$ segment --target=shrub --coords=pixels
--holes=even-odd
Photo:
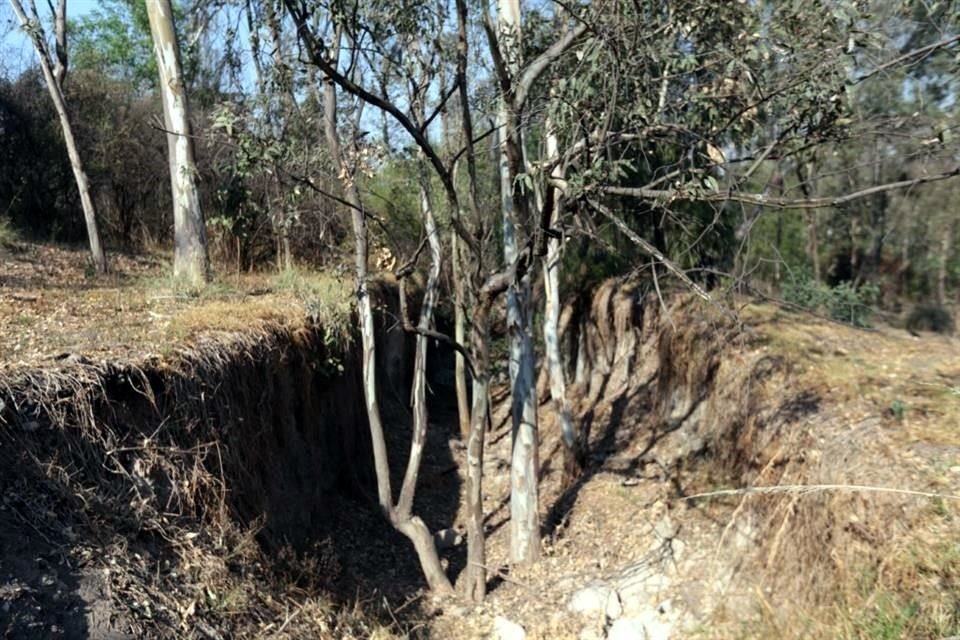
[[[859,327],[869,327],[873,308],[879,294],[879,288],[871,282],[858,287],[849,282],[844,282],[832,287],[804,276],[791,276],[784,285],[782,293],[785,301],[813,312],[826,312],[832,319]]]
[[[953,318],[949,311],[941,306],[928,304],[920,304],[913,309],[906,322],[906,329],[914,335],[919,331],[930,331],[943,334],[953,334],[955,326]]]

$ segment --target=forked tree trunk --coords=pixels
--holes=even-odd
[[[412,514],[415,487],[425,442],[427,423],[425,392],[426,342],[418,338],[414,385],[415,422],[410,456],[398,504],[394,505],[393,501],[387,450],[377,394],[376,373],[376,354],[373,312],[368,287],[368,245],[367,222],[358,188],[353,175],[343,158],[337,124],[337,103],[336,86],[331,79],[324,79],[324,119],[328,150],[345,192],[345,198],[350,206],[355,245],[355,270],[362,349],[362,376],[365,402],[372,442],[379,504],[390,523],[413,543],[425,577],[431,590],[442,593],[452,593],[453,589],[442,568],[433,537],[423,521]],[[428,196],[420,195],[426,199],[425,224],[433,230],[431,245],[431,275],[424,307],[427,312],[426,323],[430,324],[437,291],[440,265],[439,258],[439,244]],[[338,52],[341,36],[338,29],[333,50]]]
[[[102,274],[107,272],[108,267],[99,232],[95,206],[90,193],[89,182],[77,146],[67,108],[62,85],[67,69],[66,46],[66,1],[61,0],[54,15],[56,34],[57,60],[53,61],[47,48],[45,33],[41,24],[32,24],[26,13],[20,0],[11,0],[11,4],[23,29],[29,36],[36,52],[47,87],[59,119],[72,169],[79,192],[92,259],[97,273]],[[32,0],[30,0],[31,15],[37,16],[37,12]]]
[[[430,251],[430,266],[420,311],[412,387],[413,409],[413,428],[410,453],[399,499],[392,518],[396,527],[414,543],[424,574],[431,589],[438,592],[452,593],[453,589],[441,565],[432,534],[422,520],[412,514],[416,485],[425,447],[428,424],[428,413],[426,395],[427,360],[429,339],[426,334],[432,327],[439,290],[442,255],[439,235],[432,209],[429,192],[429,180],[421,160],[419,183],[420,206]]]
[[[472,351],[475,361],[471,421],[470,431],[467,443],[467,489],[466,504],[468,542],[466,575],[464,580],[466,597],[474,602],[483,601],[486,591],[486,558],[482,487],[483,458],[486,423],[489,410],[489,317],[492,301],[481,294],[471,324]]]
[[[529,273],[507,290],[507,324],[510,341],[510,363],[512,431],[511,490],[511,533],[510,554],[512,564],[530,563],[540,555],[539,494],[538,490],[539,472],[537,418],[538,401],[536,393],[535,362],[531,333],[530,301],[532,296]],[[523,142],[515,113],[506,96],[501,95],[498,129],[501,133],[500,170],[504,257],[506,264],[513,264],[518,256],[516,211],[514,205],[515,197],[529,198],[529,190],[519,194],[514,190],[525,188],[514,184],[515,173],[512,169],[508,146],[513,141],[516,150],[522,153]],[[498,0],[499,43],[511,74],[515,75],[519,67],[521,18],[518,0]]]
[[[205,225],[195,181],[196,170],[189,118],[189,107],[182,76],[180,57],[170,0],[147,0],[146,4],[160,77],[160,85],[167,135],[174,216],[174,277],[197,287],[205,285],[210,277]]]

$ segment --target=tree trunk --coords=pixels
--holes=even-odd
[[[937,286],[937,295],[939,305],[944,306],[947,304],[947,299],[946,284],[948,272],[948,266],[952,243],[952,237],[954,225],[952,222],[946,222],[942,226],[942,235],[940,241],[938,261]]]
[[[336,86],[331,79],[324,79],[324,120],[328,149],[336,171],[341,178],[347,202],[350,206],[355,243],[355,270],[362,349],[362,375],[365,401],[372,442],[379,504],[390,523],[413,543],[423,572],[430,588],[438,593],[452,593],[453,589],[442,568],[433,538],[423,521],[412,515],[413,500],[426,437],[427,419],[425,388],[427,340],[418,335],[414,382],[414,426],[410,455],[398,503],[394,507],[386,445],[377,394],[376,375],[376,353],[373,312],[368,287],[368,249],[367,222],[356,181],[343,159],[337,123],[337,105]],[[431,250],[431,269],[421,313],[420,327],[430,327],[439,284],[440,256],[439,241],[425,182],[421,179],[421,199]],[[334,39],[335,51],[339,50],[341,35],[339,29]]]
[[[467,503],[466,507],[468,542],[465,593],[468,599],[474,602],[482,602],[486,592],[486,565],[482,486],[483,458],[489,394],[489,312],[492,301],[480,297],[472,323],[471,339],[475,365],[470,432],[467,443]]]
[[[819,258],[818,222],[819,216],[817,210],[811,209],[806,212],[807,232],[806,252],[811,262],[814,282],[821,282],[821,270]],[[804,167],[804,163],[798,161],[796,167],[797,177],[801,191],[806,199],[810,199],[816,192],[814,181],[814,169],[812,161]]]
[[[62,86],[62,82],[66,73],[66,24],[65,19],[66,3],[61,0],[54,15],[57,41],[57,62],[53,62],[47,49],[45,34],[40,24],[32,25],[19,0],[11,0],[11,4],[24,30],[30,37],[35,49],[47,87],[59,119],[72,169],[79,192],[92,259],[97,273],[105,274],[108,268],[105,253],[102,246],[94,203],[90,193],[89,182],[77,146],[67,108]],[[36,10],[31,1],[32,14],[36,16]]]
[[[451,243],[452,265],[454,284],[455,325],[454,330],[455,341],[459,344],[465,344],[466,334],[466,327],[464,307],[465,303],[465,295],[461,260],[458,250],[458,237],[454,231]],[[462,354],[458,352],[455,355],[455,383],[460,431],[463,441],[468,440],[470,429],[470,409],[465,360]]]
[[[538,478],[539,472],[537,424],[538,399],[536,393],[535,360],[530,328],[531,324],[530,310],[531,290],[529,272],[507,290],[507,325],[510,338],[510,371],[512,415],[511,507],[511,563],[518,564],[533,562],[539,555],[540,547]],[[504,256],[506,265],[514,264],[518,256],[516,232],[518,211],[514,207],[514,198],[529,198],[529,191],[516,193],[514,184],[517,173],[512,166],[509,147],[512,142],[516,151],[522,153],[522,134],[518,126],[518,114],[512,112],[513,107],[506,96],[501,95],[498,129],[501,133],[500,171]],[[499,43],[511,74],[515,75],[519,67],[521,18],[518,0],[498,0]]]
[[[189,106],[183,82],[179,51],[170,0],[147,0],[148,15],[160,77],[160,91],[162,97],[170,160],[171,183],[174,209],[174,276],[196,287],[205,285],[210,278],[205,225],[195,182],[196,169],[189,117]]]
[[[566,391],[566,378],[560,346],[560,320],[561,306],[559,282],[561,238],[551,237],[547,241],[547,254],[543,269],[545,298],[543,325],[546,363],[551,397],[557,417],[564,446],[564,457],[563,486],[570,486],[582,471],[585,453],[574,426],[572,414]],[[548,119],[546,145],[547,159],[553,161],[557,156],[557,139]],[[558,201],[550,215],[550,228],[556,230],[559,225],[561,205]],[[562,179],[562,170],[558,165],[551,174],[554,179]]]

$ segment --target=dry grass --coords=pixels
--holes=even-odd
[[[960,497],[960,399],[956,387],[960,378],[960,341],[932,334],[916,339],[903,330],[882,326],[872,331],[858,330],[765,305],[745,307],[743,317],[754,332],[758,350],[788,357],[791,389],[806,388],[821,398],[821,409],[803,425],[798,425],[796,444],[785,448],[778,472],[763,482],[751,477],[750,484],[808,484],[869,485],[879,490],[840,486],[819,495],[788,492],[779,498],[754,495],[740,498],[741,509],[761,514],[767,522],[760,546],[767,559],[756,567],[752,605],[757,619],[739,627],[743,637],[854,638],[859,640],[946,637],[960,633],[960,521],[957,501],[923,495],[900,495],[899,490]],[[792,606],[780,608],[766,590],[770,585],[787,593]]]
[[[172,349],[207,331],[231,332],[274,324],[294,325],[309,317],[336,333],[339,338],[347,336],[352,303],[350,283],[332,275],[302,271],[221,276],[202,291],[190,291],[172,278],[168,259],[163,256],[130,257],[121,255],[111,256],[113,273],[103,278],[93,277],[88,270],[85,252],[28,244],[0,261],[0,362],[30,364],[65,355],[135,359],[152,354],[169,355]]]

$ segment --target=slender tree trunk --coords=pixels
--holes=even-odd
[[[942,234],[940,241],[938,260],[937,287],[937,291],[938,303],[942,306],[947,305],[947,297],[946,284],[948,272],[948,267],[952,244],[952,237],[954,229],[954,224],[948,220],[942,226]]]
[[[479,602],[484,599],[486,591],[486,562],[482,486],[483,459],[486,422],[489,411],[488,401],[489,395],[489,314],[492,301],[481,296],[475,309],[471,332],[472,350],[475,360],[471,421],[470,431],[467,443],[467,530],[468,536],[467,567],[465,579],[465,594],[470,601]]]
[[[430,266],[419,317],[412,393],[414,422],[410,453],[398,503],[393,515],[394,525],[414,543],[421,566],[430,588],[436,592],[452,593],[453,589],[441,565],[432,534],[423,522],[412,514],[417,479],[423,456],[428,426],[428,413],[426,395],[426,372],[429,339],[424,333],[432,328],[435,307],[439,295],[440,275],[442,259],[439,231],[436,226],[429,194],[429,180],[421,160],[419,182],[420,206],[430,250]]]
[[[551,397],[557,417],[564,446],[564,471],[563,484],[568,487],[582,471],[585,451],[574,426],[572,411],[566,394],[566,379],[560,346],[560,331],[559,327],[561,308],[559,278],[560,280],[561,238],[551,237],[547,241],[547,254],[543,269],[545,298],[543,325],[546,363]],[[547,158],[552,161],[558,156],[557,139],[548,119],[546,145]],[[561,212],[561,202],[557,202],[550,216],[550,228],[557,230]],[[562,168],[558,165],[551,174],[554,179],[562,179]]]
[[[343,160],[337,123],[337,104],[336,87],[332,80],[324,79],[324,100],[325,130],[328,148],[334,167],[341,179],[350,210],[355,242],[354,267],[362,350],[362,373],[364,396],[372,439],[379,503],[388,516],[392,506],[392,494],[387,454],[377,394],[376,375],[376,356],[373,312],[368,290],[368,249],[366,219],[363,212],[361,200],[356,185]],[[338,48],[340,39],[339,35],[335,40]]]
[[[393,502],[386,443],[377,395],[376,374],[376,352],[373,311],[368,288],[368,250],[367,221],[355,179],[343,158],[337,124],[337,104],[336,85],[329,79],[324,79],[324,120],[328,149],[345,191],[345,198],[350,205],[355,244],[355,270],[362,349],[362,372],[364,395],[373,449],[379,504],[392,525],[413,543],[423,572],[430,588],[438,593],[452,593],[453,589],[441,566],[433,537],[424,522],[412,514],[416,483],[426,438],[427,422],[425,387],[427,342],[422,336],[418,337],[413,391],[414,403],[414,428],[409,459],[397,506]],[[421,201],[431,249],[431,269],[419,324],[421,328],[430,326],[439,283],[440,257],[439,240],[425,184],[421,179]],[[341,35],[339,29],[334,39],[335,51],[339,50]]]
[[[473,312],[470,322],[470,337],[473,365],[472,406],[469,435],[467,439],[467,521],[468,547],[464,583],[466,597],[475,602],[483,601],[486,591],[486,562],[482,491],[482,466],[485,434],[489,413],[489,317],[492,301],[483,291],[480,274],[484,273],[484,250],[485,228],[479,206],[478,183],[472,117],[467,81],[468,51],[467,0],[456,0],[457,26],[458,33],[456,78],[460,105],[468,174],[469,211],[473,222],[472,236],[467,234],[453,181],[449,181],[448,198],[460,224],[456,231],[463,234],[460,246],[460,266],[469,267],[469,275],[463,278],[464,296]]]
[[[813,209],[806,212],[807,233],[806,250],[811,263],[815,283],[821,281],[821,270],[819,256],[818,224],[819,216],[817,210]],[[815,195],[816,189],[813,183],[814,177],[814,170],[813,163],[808,163],[805,168],[803,163],[798,161],[796,167],[797,178],[804,197],[808,199]]]
[[[210,277],[205,225],[195,181],[196,169],[189,117],[189,106],[183,82],[179,51],[170,0],[147,0],[148,15],[160,77],[160,90],[162,98],[170,159],[171,182],[174,208],[174,276],[196,286],[204,286]]]
[[[511,563],[518,564],[532,562],[539,556],[540,546],[539,495],[538,488],[539,472],[537,418],[538,401],[536,393],[535,360],[531,335],[531,286],[529,273],[507,290],[507,325],[510,338],[510,371],[512,414],[511,510]],[[523,145],[516,114],[506,96],[501,95],[498,126],[501,133],[500,170],[504,257],[506,264],[513,264],[518,256],[516,230],[518,213],[514,205],[515,198],[529,198],[529,190],[518,195],[514,181],[517,172],[513,169],[509,146],[513,144],[516,152],[522,153]],[[498,0],[499,44],[512,75],[519,69],[521,16],[518,0]]]
[[[56,34],[56,63],[52,60],[48,51],[44,32],[40,24],[32,25],[20,0],[11,0],[11,4],[23,29],[29,36],[35,49],[48,90],[59,119],[72,169],[79,192],[92,259],[97,273],[102,274],[107,272],[108,267],[99,232],[95,206],[90,191],[89,182],[77,146],[67,108],[62,85],[67,69],[66,44],[66,1],[61,0],[54,15]],[[38,15],[32,0],[31,9],[32,15]]]
[[[460,240],[456,231],[451,234],[451,260],[454,295],[454,338],[457,343],[462,345],[466,344],[465,292],[464,271],[462,267],[459,246]],[[465,443],[469,437],[470,423],[470,405],[466,371],[466,363],[463,355],[458,350],[455,354],[455,367],[454,374],[460,434]],[[444,145],[448,151],[455,147],[450,128],[448,108],[444,107],[441,111],[441,122]],[[460,164],[455,161],[451,169],[451,180],[455,185]],[[441,95],[447,95],[446,77],[441,68]]]
[[[454,332],[455,341],[459,344],[465,344],[466,336],[465,307],[464,276],[458,249],[459,240],[455,231],[451,241],[452,268],[454,284],[454,323],[455,321]],[[469,395],[467,382],[465,360],[462,354],[458,352],[455,355],[455,382],[460,433],[464,441],[468,440],[470,429],[470,414]]]
[[[850,267],[850,278],[852,283],[857,283],[860,279],[860,267],[858,249],[860,234],[860,224],[858,212],[855,207],[848,210],[850,218],[849,223],[849,233],[851,245],[849,257]]]
[[[814,210],[807,211],[807,251],[811,261],[814,281],[818,282],[822,280],[821,269],[819,257],[818,218],[818,212]]]

